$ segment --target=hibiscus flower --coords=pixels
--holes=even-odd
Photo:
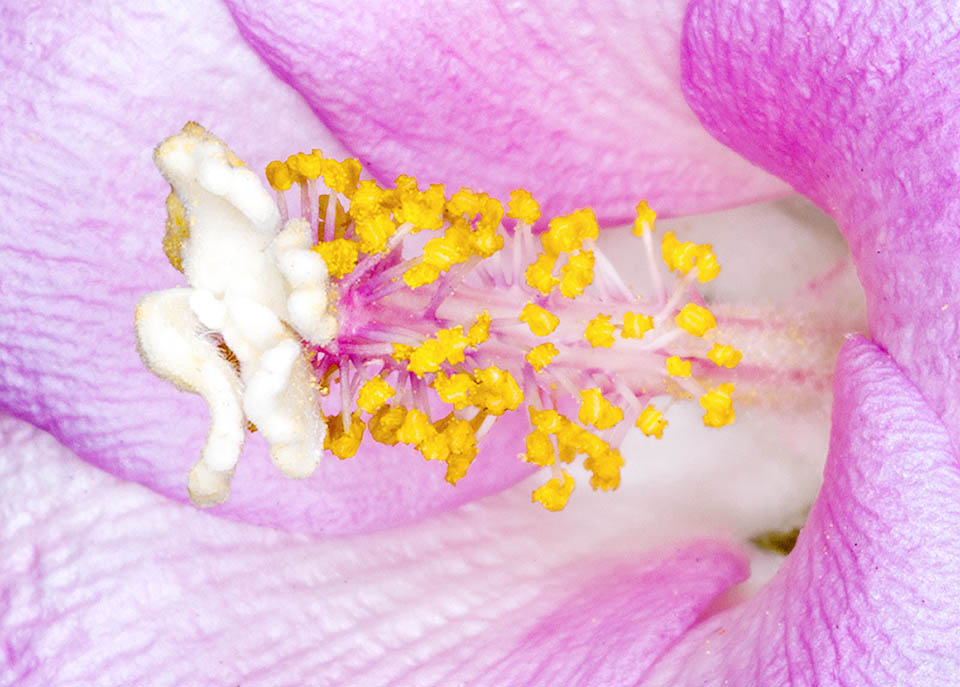
[[[222,513],[244,522],[227,522],[164,499],[127,479],[183,499],[182,478],[201,444],[207,420],[199,402],[174,393],[144,372],[134,356],[130,321],[134,301],[145,291],[166,287],[177,277],[155,250],[165,191],[149,167],[149,149],[175,123],[198,118],[260,161],[300,148],[338,152],[303,101],[267,71],[250,47],[378,174],[395,168],[499,193],[513,185],[532,187],[550,209],[590,202],[603,220],[622,220],[638,186],[672,214],[755,199],[783,189],[711,142],[684,112],[670,59],[618,83],[614,63],[629,59],[629,41],[645,25],[645,50],[675,55],[680,7],[623,15],[611,8],[591,16],[396,7],[378,18],[361,6],[355,16],[230,4],[236,25],[221,8],[148,12],[120,5],[98,13],[54,6],[6,10],[4,62],[10,74],[10,117],[0,139],[9,171],[5,174],[0,402],[107,472],[90,469],[23,427],[7,421],[4,453],[4,680],[14,684],[231,683],[257,684],[893,683],[926,673],[928,685],[956,673],[954,451],[947,428],[954,404],[945,383],[957,362],[943,353],[953,331],[952,277],[930,251],[947,244],[952,205],[939,193],[951,179],[946,168],[924,177],[947,143],[932,134],[942,130],[950,80],[935,39],[948,34],[933,16],[880,52],[825,59],[813,48],[836,45],[829,15],[696,6],[688,22],[685,55],[690,98],[717,136],[808,193],[842,220],[871,299],[871,333],[895,358],[865,340],[851,341],[839,362],[827,482],[794,553],[775,581],[754,599],[696,624],[716,596],[747,573],[742,555],[731,544],[714,540],[640,550],[597,546],[575,512],[551,519],[530,515],[514,492],[430,519],[414,528],[329,541],[257,527],[341,534],[398,524],[499,489],[517,479],[493,446],[484,471],[471,483],[450,491],[428,464],[371,454],[365,462],[334,464],[307,485],[279,479],[265,461],[246,460]],[[859,99],[854,76],[895,64],[907,74],[876,102]],[[887,144],[876,125],[903,131],[896,108],[914,102],[911,77],[928,86],[913,129]],[[507,142],[484,146],[499,117],[517,125]],[[810,65],[780,103],[785,73]],[[910,62],[910,46],[923,44],[937,57]],[[558,92],[552,84],[589,83],[595,89]],[[625,46],[626,57],[582,45]],[[939,144],[936,156],[903,143]],[[888,17],[872,17],[876,31],[893,23]],[[922,180],[938,192],[912,195]]]

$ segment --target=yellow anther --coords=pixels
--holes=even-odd
[[[447,439],[434,428],[434,432],[421,443],[417,447],[426,460],[446,461],[449,457],[451,452]]]
[[[543,410],[538,410],[529,405],[528,410],[531,422],[535,428],[549,434],[557,434],[563,429],[565,422],[568,423],[557,411],[551,409]]]
[[[582,250],[569,258],[567,264],[562,268],[561,291],[562,295],[568,298],[574,298],[582,293],[585,287],[592,283],[594,275],[593,269],[595,260],[593,251],[586,251]]]
[[[385,191],[373,180],[363,180],[358,183],[356,191],[350,201],[350,215],[356,220],[371,218],[384,212],[384,205]]]
[[[715,427],[721,427],[733,423],[735,419],[735,414],[732,404],[731,396],[735,390],[733,383],[724,383],[705,394],[700,399],[700,403],[706,412],[703,417],[704,425]]]
[[[477,447],[475,429],[472,422],[456,418],[452,413],[434,424],[438,432],[443,435],[449,446],[451,453],[459,453],[463,454],[476,453]]]
[[[429,372],[436,372],[440,369],[440,365],[446,360],[446,351],[442,343],[436,339],[427,339],[411,353],[407,369],[420,377]]]
[[[524,397],[522,390],[510,372],[495,366],[474,370],[474,378],[478,386],[472,400],[473,405],[493,415],[499,416],[508,411],[517,409],[522,402]]]
[[[470,344],[469,340],[463,333],[463,328],[460,324],[451,328],[438,330],[436,337],[439,343],[441,344],[446,361],[454,365],[459,364],[465,360],[463,352]]]
[[[707,357],[719,367],[733,368],[737,366],[742,358],[742,352],[729,345],[722,345],[716,342],[712,349],[707,353]]]
[[[313,247],[313,250],[322,256],[326,264],[330,276],[335,279],[339,279],[353,271],[356,266],[359,255],[360,247],[359,242],[344,238],[338,238],[333,240],[323,242]]]
[[[553,332],[559,324],[559,318],[555,315],[540,306],[530,302],[525,305],[521,312],[519,319],[528,325],[532,333],[538,336],[545,336]]]
[[[679,271],[685,275],[692,269],[701,252],[701,246],[691,242],[680,242],[673,232],[666,232],[661,242],[661,251],[664,262],[671,271]]]
[[[538,502],[546,509],[552,511],[561,511],[566,505],[575,485],[574,479],[565,471],[562,472],[563,482],[556,478],[552,478],[545,484],[532,492],[532,502]]]
[[[703,337],[706,332],[716,326],[716,320],[710,311],[706,308],[694,303],[687,303],[675,317],[676,324],[681,328],[694,336]]]
[[[424,247],[423,260],[441,271],[447,271],[455,264],[464,262],[469,258],[471,251],[469,232],[457,227],[450,227],[444,235],[429,240]]]
[[[371,435],[377,442],[388,445],[394,445],[398,443],[398,431],[402,425],[407,413],[406,407],[400,406],[392,407],[386,404],[378,410],[368,422],[368,427]]]
[[[388,240],[396,233],[396,225],[386,212],[373,215],[367,215],[355,221],[355,229],[361,241],[360,250],[368,254],[380,253],[386,250]]]
[[[530,365],[538,372],[551,363],[553,359],[557,356],[559,352],[556,346],[552,343],[547,342],[536,346],[527,353],[525,358]]]
[[[637,217],[634,224],[633,234],[637,236],[642,236],[644,230],[653,231],[657,214],[648,205],[646,200],[642,200],[636,207]]]
[[[443,402],[451,403],[457,411],[464,408],[471,404],[471,395],[476,388],[476,384],[470,375],[463,373],[457,373],[450,377],[441,371],[437,375],[432,385]]]
[[[503,207],[499,200],[484,193],[480,194],[481,200],[480,216],[477,221],[477,225],[478,233],[490,234],[493,235],[499,226],[504,214]]]
[[[326,419],[327,425],[327,434],[324,441],[324,448],[329,450],[336,456],[342,460],[354,456],[361,442],[365,429],[365,425],[358,410],[351,415],[349,431],[344,430],[342,417],[339,413]]]
[[[652,405],[647,405],[637,418],[635,426],[639,428],[644,435],[649,436],[653,436],[658,439],[662,439],[662,434],[668,423],[664,418],[662,412],[658,410]]]
[[[654,320],[652,316],[639,313],[627,312],[624,315],[622,335],[623,338],[641,339],[646,333],[654,328]]]
[[[549,434],[538,429],[536,429],[526,436],[526,447],[525,460],[543,467],[554,464],[556,460],[556,455],[554,446]]]
[[[302,183],[306,181],[306,178],[300,173],[298,161],[296,155],[291,155],[286,159],[285,164],[289,174],[292,183]]]
[[[712,246],[708,244],[701,247],[701,251],[696,262],[698,281],[702,283],[708,282],[715,278],[721,270],[721,266],[717,262],[715,254],[712,251]]]
[[[557,434],[559,451],[558,456],[560,461],[567,463],[572,462],[580,450],[581,438],[588,433],[583,429],[565,418],[561,418],[562,426]]]
[[[540,207],[538,203],[534,198],[531,193],[523,189],[514,189],[510,194],[507,216],[524,222],[529,225],[533,225],[541,216]]]
[[[492,320],[488,312],[484,309],[478,316],[476,321],[470,328],[467,333],[467,338],[470,345],[475,347],[489,339],[489,331]]]
[[[619,485],[621,479],[620,468],[624,465],[624,461],[619,451],[606,445],[605,449],[591,453],[589,458],[584,461],[584,467],[593,473],[590,479],[591,487],[595,490],[600,489],[606,491],[616,489]]]
[[[591,424],[601,430],[611,428],[624,419],[623,410],[612,404],[604,398],[599,387],[580,391],[581,401],[578,417],[579,421],[584,424]]]
[[[347,159],[341,162],[324,157],[320,162],[320,173],[323,177],[325,185],[333,191],[344,194],[347,198],[352,198],[357,188],[362,167],[357,159]]]
[[[674,355],[666,359],[666,369],[668,374],[672,376],[683,377],[689,377],[691,374],[691,361],[682,359],[678,356]]]
[[[429,439],[436,435],[436,431],[426,414],[419,409],[413,408],[407,412],[397,432],[397,440],[402,443],[410,444],[414,446],[418,446]]]
[[[318,178],[321,172],[322,162],[322,154],[315,150],[313,154],[299,153],[293,158],[296,172],[306,180],[313,180]]]
[[[615,342],[613,335],[615,328],[610,322],[610,316],[599,314],[588,323],[584,336],[590,342],[593,347],[612,347]]]
[[[481,196],[470,189],[464,187],[455,192],[445,204],[445,211],[451,218],[466,218],[471,220],[481,212]]]
[[[276,160],[269,163],[266,168],[265,174],[269,184],[274,190],[281,191],[289,190],[293,182],[293,179],[289,168],[284,162]]]
[[[416,347],[408,345],[396,343],[393,343],[393,352],[391,356],[396,362],[408,361],[413,352],[416,350]]]
[[[396,395],[396,390],[379,375],[367,381],[360,389],[357,400],[357,406],[369,413],[374,413],[389,399]]]
[[[556,217],[550,221],[548,231],[541,236],[541,242],[545,252],[549,254],[556,255],[562,252],[571,252],[582,247],[583,241],[587,239],[596,239],[599,234],[599,228],[593,211],[589,208],[585,208],[564,216]]]
[[[492,256],[503,248],[504,242],[503,236],[497,232],[497,226],[491,227],[479,227],[476,231],[471,234],[470,247],[473,254],[483,258],[487,258]]]
[[[473,461],[476,456],[476,452],[464,454],[458,453],[453,454],[446,460],[448,468],[445,479],[448,483],[455,485],[458,481],[464,477]]]
[[[551,275],[556,262],[556,256],[545,253],[540,253],[535,262],[528,266],[525,273],[526,279],[526,283],[532,288],[536,289],[544,295],[549,294],[556,285],[561,281]]]
[[[428,262],[423,261],[405,271],[403,275],[403,280],[412,290],[434,282],[439,277],[441,270]]]
[[[400,194],[401,203],[394,213],[398,222],[411,224],[414,233],[423,230],[437,230],[443,227],[443,212],[445,204],[444,186],[440,184],[433,184],[424,192],[419,192],[416,180],[411,177],[402,176],[397,178],[397,188]]]

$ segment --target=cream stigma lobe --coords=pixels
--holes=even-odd
[[[302,219],[289,220],[281,230],[281,218],[274,199],[258,179],[221,141],[193,122],[155,149],[155,163],[173,190],[167,206],[171,209],[165,248],[176,267],[178,259],[189,286],[147,294],[138,305],[136,319],[137,345],[147,368],[181,388],[201,395],[209,407],[211,427],[199,460],[187,478],[191,501],[203,507],[226,501],[249,422],[270,442],[272,461],[290,478],[309,477],[320,460],[326,435],[317,389],[300,341],[323,346],[331,341],[338,325],[329,312],[329,287],[326,263],[312,250],[308,224]]]

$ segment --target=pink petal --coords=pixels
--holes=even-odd
[[[877,342],[890,352],[944,420],[956,447],[960,445],[960,357],[957,353],[960,328],[960,272],[955,264],[960,254],[960,202],[957,160],[960,149],[956,113],[960,104],[960,51],[956,50],[960,19],[954,4],[809,2],[793,0],[741,3],[705,0],[693,4],[685,33],[685,85],[689,101],[709,129],[728,145],[805,193],[837,219],[851,247],[867,295],[870,332]]]
[[[518,185],[533,191],[550,215],[591,204],[606,224],[631,219],[636,202],[645,197],[664,215],[684,214],[739,204],[785,192],[785,185],[746,163],[707,136],[680,95],[679,40],[684,2],[622,3],[393,2],[374,0],[346,3],[227,0],[243,34],[265,61],[302,94],[330,129],[379,176],[391,181],[398,173],[413,174],[425,182],[442,181],[455,188],[465,184],[504,197]]]
[[[302,685],[427,687],[431,685],[608,685],[634,682],[691,624],[717,594],[747,574],[741,555],[723,543],[706,541],[638,555],[621,541],[617,554],[609,550],[597,518],[572,519],[530,509],[528,492],[520,490],[389,533],[325,541],[211,517],[87,466],[38,431],[10,418],[0,419],[0,517],[0,683],[28,687],[55,685]]]
[[[338,146],[294,92],[270,73],[241,39],[225,10],[212,3],[189,8],[175,1],[149,12],[132,0],[95,9],[73,3],[18,3],[4,9],[0,49],[5,94],[0,153],[5,162],[0,193],[0,407],[50,431],[82,457],[126,479],[137,481],[184,501],[187,470],[197,459],[207,430],[207,413],[200,398],[180,392],[147,372],[136,355],[133,328],[134,305],[145,292],[182,284],[182,277],[168,265],[161,250],[166,186],[151,162],[152,146],[193,118],[232,143],[256,170],[275,156],[320,145],[336,154]],[[337,532],[374,528],[419,517],[514,482],[527,468],[499,448],[511,430],[490,442],[491,454],[455,490],[443,481],[443,466],[427,464],[410,450],[365,454],[348,463],[329,462],[307,482],[288,481],[269,462],[261,440],[251,439],[235,478],[233,498],[218,512],[257,523],[314,531]]]
[[[888,354],[860,337],[849,342],[840,355],[835,376],[834,426],[823,488],[795,549],[775,579],[758,596],[703,623],[688,635],[664,658],[644,685],[902,685],[954,685],[960,672],[960,625],[956,620],[960,601],[960,543],[956,537],[960,521],[960,467],[945,426]]]

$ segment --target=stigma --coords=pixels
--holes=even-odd
[[[192,501],[203,507],[225,501],[247,431],[259,431],[270,445],[272,462],[292,479],[309,477],[324,454],[362,461],[364,443],[407,444],[428,460],[446,464],[446,480],[455,486],[481,454],[484,437],[504,415],[520,413],[528,420],[528,432],[518,443],[518,457],[546,473],[530,498],[550,511],[564,508],[577,485],[567,468],[579,461],[593,490],[615,490],[620,482],[621,444],[632,427],[654,441],[670,430],[664,414],[673,403],[699,398],[707,428],[733,423],[735,385],[723,376],[739,365],[743,354],[722,340],[722,326],[697,291],[697,284],[715,279],[722,270],[711,245],[682,242],[669,231],[654,246],[656,213],[642,200],[632,232],[651,269],[649,295],[639,294],[626,284],[596,244],[600,229],[593,211],[584,207],[546,221],[535,198],[524,189],[514,190],[505,204],[480,191],[422,184],[405,174],[387,186],[366,178],[357,160],[332,161],[316,150],[271,162],[264,171],[270,190],[220,141],[194,123],[156,148],[155,162],[171,186],[164,251],[188,285],[144,296],[135,317],[139,349],[147,368],[181,388],[202,395],[210,410],[211,426],[202,454],[186,481]]]

